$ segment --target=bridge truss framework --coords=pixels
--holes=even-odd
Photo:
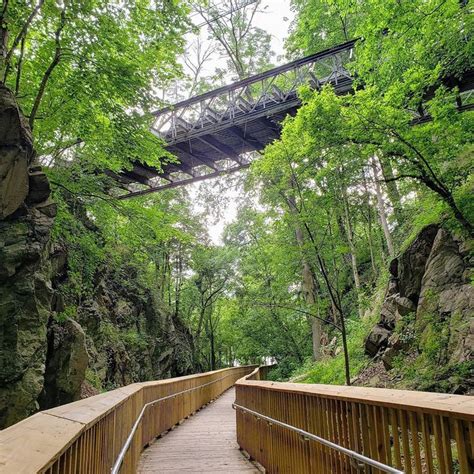
[[[294,115],[301,104],[298,94],[299,87],[307,85],[316,90],[330,83],[338,95],[352,91],[353,81],[347,65],[353,60],[356,39],[348,42],[231,84],[205,93],[153,112],[155,118],[150,131],[165,142],[165,149],[177,159],[163,163],[161,170],[136,161],[131,170],[124,171],[119,174],[109,173],[127,192],[119,197],[123,199],[168,189],[238,171],[249,167],[254,157],[270,143],[280,137],[281,123],[287,115]],[[469,100],[474,88],[474,78],[472,73],[468,73],[466,78],[454,85],[460,85],[462,104],[458,104],[461,110],[473,107]],[[426,121],[429,117],[424,110],[414,111],[414,124]]]

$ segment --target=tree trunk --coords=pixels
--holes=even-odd
[[[372,159],[371,164],[373,172],[374,178],[374,182],[377,200],[380,221],[384,234],[386,242],[390,257],[393,258],[395,254],[392,238],[390,232],[388,225],[383,197],[379,181],[379,176],[377,166],[375,159]]]
[[[209,338],[210,340],[210,366],[211,370],[215,370],[216,368],[215,346],[215,343],[214,332],[211,326]]]
[[[0,13],[0,85],[3,85],[3,80],[7,64],[6,60],[8,52],[8,38],[9,34],[8,27],[7,15],[8,5],[8,0],[3,0],[3,1]]]
[[[306,258],[303,253],[304,243],[304,238],[303,233],[300,227],[296,227],[295,233],[297,242],[301,250],[302,258],[302,281],[303,293],[306,304],[311,307],[315,306],[317,292],[314,274]],[[321,338],[322,332],[321,321],[311,316],[309,319],[311,327],[312,339],[312,356],[314,361],[320,360],[321,344]]]
[[[367,239],[369,246],[370,255],[371,261],[371,267],[375,277],[377,274],[377,270],[375,262],[375,257],[373,240],[372,229],[372,207],[370,202],[367,184],[365,173],[363,179],[364,185],[364,196],[367,209]]]
[[[403,207],[401,202],[401,198],[400,194],[398,190],[397,184],[394,179],[393,169],[389,158],[383,160],[378,160],[380,164],[382,172],[382,175],[386,183],[386,188],[388,197],[393,207],[394,212],[396,220],[399,225],[403,223]]]
[[[355,244],[354,243],[354,235],[352,227],[352,223],[350,217],[346,189],[343,187],[342,191],[344,208],[345,220],[345,224],[344,226],[347,239],[351,253],[351,263],[355,287],[357,296],[358,304],[358,309],[359,317],[363,317],[363,312],[361,304],[360,289],[360,282]]]

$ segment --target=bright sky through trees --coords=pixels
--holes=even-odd
[[[291,24],[294,18],[294,14],[290,7],[290,0],[264,0],[252,23],[271,35],[271,48],[274,53],[272,60],[275,66],[288,62],[284,56],[284,42],[288,35]],[[206,182],[195,183],[188,188],[193,197],[205,188],[207,193],[224,193],[218,219],[213,219],[210,215],[207,221],[207,226],[210,237],[213,243],[217,244],[221,243],[222,233],[226,225],[234,219],[237,213],[238,201],[244,194],[241,181],[226,177],[222,177]],[[225,59],[217,53],[211,55],[203,68],[205,76],[215,74],[216,68],[225,68]],[[207,44],[206,39],[208,35],[207,28],[202,25],[199,36],[193,33],[187,34],[188,47],[198,38]],[[197,25],[202,24],[202,19],[198,14],[192,17],[193,23]],[[222,187],[222,181],[229,183],[233,182],[237,184]],[[181,58],[181,62],[186,70],[185,58]],[[195,200],[197,207],[199,201]]]

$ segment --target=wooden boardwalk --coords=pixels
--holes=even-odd
[[[236,439],[236,419],[232,404],[235,398],[235,390],[232,388],[215,401],[163,437],[159,439],[143,452],[138,469],[139,473],[147,474],[156,473],[179,473],[183,472],[202,473],[256,473],[260,472],[251,462],[246,459],[240,451]]]

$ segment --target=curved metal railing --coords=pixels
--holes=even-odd
[[[235,374],[228,374],[218,379],[201,385],[197,387],[190,388],[168,396],[159,398],[145,404],[142,409],[133,426],[111,470],[111,474],[118,474],[120,470],[127,452],[131,445],[140,424],[148,408],[152,407],[161,402],[171,399],[175,399],[179,396],[198,390],[221,381],[229,377],[235,377]]]
[[[171,379],[133,384],[92,397],[38,413],[0,432],[0,472],[10,474],[33,473],[64,474],[81,473],[108,473],[113,472],[134,473],[142,450],[155,438],[220,395],[242,377],[250,373],[256,366],[231,368]]]

